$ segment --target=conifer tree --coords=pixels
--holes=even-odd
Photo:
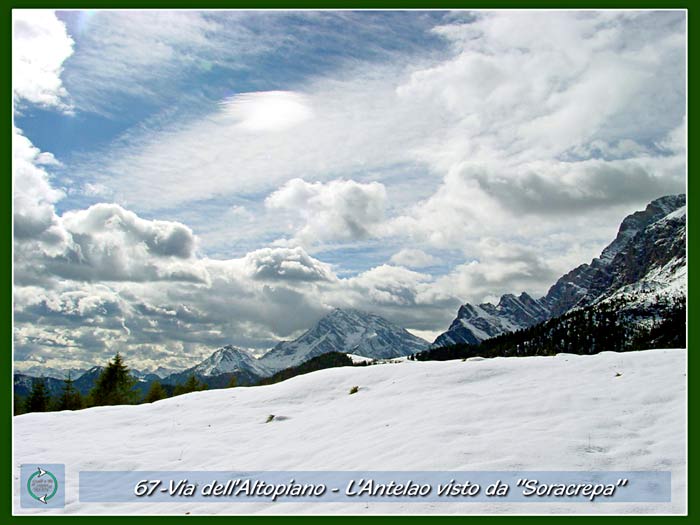
[[[133,389],[136,382],[119,353],[117,353],[100,375],[97,380],[90,394],[90,398],[91,404],[95,406],[108,405],[116,405],[129,404],[133,403],[136,397],[136,393]]]
[[[181,385],[177,385],[174,390],[174,394],[175,396],[187,393],[205,390],[209,387],[207,385],[202,383],[198,380],[194,374],[191,374],[185,384]]]
[[[155,381],[151,384],[150,388],[143,401],[146,403],[151,403],[168,397],[167,393],[159,381]]]
[[[33,380],[32,390],[26,401],[25,406],[26,412],[44,412],[48,411],[50,398],[44,377]]]
[[[56,410],[78,410],[83,408],[83,400],[81,394],[75,389],[74,382],[71,377],[70,372],[64,381],[64,385],[60,396],[56,405]]]

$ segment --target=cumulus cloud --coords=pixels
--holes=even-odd
[[[509,210],[522,214],[565,214],[632,203],[647,202],[661,195],[685,192],[685,179],[684,174],[649,163],[642,159],[606,161],[594,159],[574,163],[558,162],[545,162],[529,163],[507,177],[501,177],[487,170],[466,168],[461,176],[477,180],[482,189]]]
[[[451,41],[456,52],[453,58],[412,73],[410,80],[397,88],[398,95],[425,101],[435,101],[453,114],[453,125],[436,139],[446,142],[443,148],[424,147],[420,153],[445,169],[468,158],[480,161],[505,155],[511,162],[554,157],[577,145],[601,138],[633,139],[650,133],[663,134],[676,125],[684,114],[683,93],[664,79],[684,77],[683,14],[677,13],[547,12],[480,12],[475,20],[438,27],[434,30]],[[676,26],[677,31],[668,31],[668,26]]]
[[[53,11],[32,9],[13,9],[13,54],[12,61],[13,90],[16,97],[27,102],[68,111],[70,107],[66,101],[68,94],[62,83],[61,76],[64,61],[72,55],[74,42],[67,32],[65,25],[58,19]]]
[[[355,276],[340,280],[336,286],[325,289],[323,296],[327,303],[337,306],[346,306],[374,312],[387,318],[402,326],[418,330],[434,330],[438,327],[448,325],[462,299],[450,290],[434,286],[434,279],[430,274],[418,272],[398,265],[384,264],[372,268]]]
[[[97,251],[104,251],[106,246],[112,246],[116,244],[131,245],[142,245],[151,254],[158,256],[171,256],[179,258],[188,258],[193,256],[195,247],[195,239],[191,230],[186,226],[176,222],[157,220],[145,220],[118,205],[101,203],[94,205],[85,210],[66,212],[62,218],[63,225],[76,237],[89,238],[91,243],[97,246]],[[84,251],[92,251],[94,246],[86,246]],[[113,239],[116,235],[120,239]]]
[[[176,221],[146,220],[116,204],[96,204],[87,209],[70,211],[58,216],[54,204],[64,197],[64,193],[53,188],[46,168],[58,164],[53,156],[36,148],[17,128],[13,128],[13,161],[14,169],[13,214],[15,249],[15,282],[21,284],[41,283],[53,276],[80,281],[119,280],[133,281],[166,280],[206,281],[208,277],[205,269],[195,259],[196,238],[190,228]]]
[[[301,248],[270,248],[254,251],[239,259],[217,260],[203,258],[196,253],[196,239],[190,229],[180,223],[144,219],[118,205],[103,203],[57,216],[52,208],[53,221],[67,239],[62,251],[48,253],[32,237],[15,239],[15,329],[16,359],[65,366],[70,362],[100,363],[116,351],[122,351],[136,367],[162,362],[186,366],[202,358],[218,346],[232,343],[251,348],[269,348],[281,337],[288,337],[307,327],[327,310],[319,286],[337,281],[329,265],[311,257]]]
[[[669,132],[667,136],[662,139],[659,143],[660,147],[672,153],[679,154],[684,154],[687,147],[687,117],[684,115],[682,122],[675,128]]]
[[[329,266],[311,257],[300,247],[294,248],[264,248],[248,253],[244,258],[246,268],[254,279],[273,281],[279,280],[286,281],[328,281],[333,280],[334,276]]]
[[[57,163],[51,154],[38,150],[19,129],[13,127],[13,166],[14,170],[13,205],[13,223],[15,239],[34,239],[42,241],[47,249],[51,245],[64,245],[66,237],[59,224],[54,209],[54,204],[64,196],[63,192],[52,187],[45,166]]]
[[[386,202],[386,191],[384,186],[379,182],[361,183],[351,180],[334,180],[327,183],[316,182],[310,183],[298,178],[290,181],[267,197],[265,203],[268,208],[287,211],[292,215],[301,218],[303,225],[294,235],[295,240],[307,244],[323,241],[352,240],[365,239],[373,235],[378,225],[383,221]]]
[[[195,238],[190,228],[175,222],[143,219],[117,204],[95,204],[88,209],[67,212],[57,220],[69,240],[64,251],[46,256],[42,261],[43,270],[60,277],[74,280],[99,281],[143,281],[164,280],[187,281],[207,281],[208,277],[206,270],[194,260]]]
[[[452,168],[439,187],[430,197],[419,201],[386,220],[379,229],[384,236],[405,238],[429,251],[433,249],[456,249],[461,251],[467,260],[481,258],[480,240],[484,237],[493,237],[517,243],[530,243],[551,259],[561,258],[562,254],[575,252],[582,261],[595,257],[614,236],[621,219],[655,198],[685,191],[685,161],[680,157],[674,160],[646,157],[609,161],[598,159],[574,162],[548,160],[528,163],[515,167],[499,162],[465,163]],[[585,252],[578,251],[581,243],[587,247]],[[556,241],[567,238],[568,245]]]
[[[15,259],[20,276],[15,285],[15,333],[16,359],[31,361],[39,359],[53,366],[64,366],[69,362],[100,363],[119,350],[137,367],[146,367],[162,361],[185,367],[203,358],[219,345],[234,344],[259,351],[271,347],[282,338],[292,338],[310,326],[333,306],[353,306],[385,315],[396,322],[419,329],[434,327],[436,316],[446,323],[458,301],[454,296],[443,297],[442,302],[426,295],[432,277],[397,266],[380,266],[354,277],[338,278],[328,265],[310,256],[301,248],[267,248],[254,251],[239,259],[215,260],[195,256],[179,260],[185,273],[205,272],[206,279],[157,280],[140,278],[148,268],[143,266],[143,260],[156,264],[154,255],[148,258],[136,248],[147,244],[130,233],[124,237],[124,225],[113,224],[83,219],[90,227],[88,236],[98,236],[99,252],[85,261],[65,260],[62,268],[51,258]],[[31,264],[38,268],[34,281],[21,278]],[[110,243],[100,237],[104,228],[111,235],[117,233]],[[121,210],[113,209],[110,217],[123,217]],[[174,256],[161,256],[157,259],[173,260]],[[105,254],[112,254],[119,265]],[[83,210],[88,215],[96,210]]]
[[[398,236],[407,236],[413,241],[440,248],[465,248],[468,242],[472,242],[484,233],[503,230],[509,217],[493,197],[486,193],[475,179],[462,176],[461,171],[456,169],[445,176],[443,182],[429,198],[419,201],[400,214],[391,218],[383,225],[382,230],[385,235]]]
[[[409,306],[419,301],[417,291],[418,285],[431,280],[430,276],[398,266],[386,265],[381,265],[365,272],[350,280],[351,286],[356,287],[366,293],[373,303]]]
[[[481,259],[475,259],[456,266],[447,274],[437,279],[434,284],[435,289],[455,294],[470,302],[479,303],[486,300],[493,301],[505,293],[518,293],[525,290],[535,296],[543,295],[561,274],[559,268],[543,254],[531,247],[487,237],[479,241],[477,251]]]
[[[79,288],[71,289],[59,292],[53,291],[46,293],[42,289],[29,287],[19,289],[15,299],[16,305],[20,307],[25,315],[32,313],[47,316],[54,314],[60,314],[69,319],[82,322],[103,324],[108,321],[113,322],[111,328],[119,328],[123,326],[120,318],[129,313],[130,307],[127,302],[107,286],[103,285],[96,285],[89,289]]]

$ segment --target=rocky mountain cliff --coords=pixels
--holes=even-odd
[[[560,278],[549,290],[546,296],[535,300],[524,292],[518,297],[508,294],[503,296],[497,305],[486,303],[475,306],[468,304],[463,305],[447,331],[436,338],[433,347],[462,343],[474,344],[497,335],[531,326],[579,307],[584,307],[624,294],[630,299],[651,304],[647,297],[651,294],[685,294],[686,258],[686,235],[685,194],[662,197],[653,201],[643,210],[630,215],[623,220],[615,240],[602,251],[601,255],[589,264],[583,264]]]

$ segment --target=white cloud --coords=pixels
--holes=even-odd
[[[391,218],[382,226],[382,231],[385,235],[396,236],[405,236],[415,243],[419,243],[428,247],[468,249],[469,244],[488,232],[501,231],[508,225],[509,212],[501,208],[496,200],[483,189],[478,182],[472,178],[463,176],[461,170],[455,168],[445,177],[442,185],[428,198],[414,204],[397,216]]]
[[[421,284],[432,280],[430,275],[417,272],[398,266],[382,265],[371,269],[349,280],[351,286],[360,290],[362,294],[366,294],[370,301],[375,304],[383,304],[408,306],[419,302],[418,293]]]
[[[13,127],[13,214],[14,236],[19,239],[37,239],[48,245],[62,245],[65,241],[65,237],[55,215],[54,204],[64,196],[63,192],[52,188],[49,179],[49,175],[43,166],[52,163],[53,156],[36,148],[22,133],[19,129]]]
[[[667,83],[667,78],[682,78],[684,73],[683,24],[678,24],[675,31],[667,31],[668,19],[679,21],[676,13],[640,13],[633,19],[622,13],[576,12],[530,12],[481,12],[476,22],[439,27],[435,30],[452,41],[457,52],[453,58],[413,72],[409,81],[396,88],[399,95],[427,103],[434,102],[452,115],[452,125],[421,149],[421,157],[444,170],[467,160],[479,162],[497,158],[513,163],[556,157],[568,149],[601,137],[614,128],[618,139],[628,139],[651,132],[661,133],[676,125],[684,111],[682,84]],[[647,116],[640,122],[640,113]]]
[[[196,241],[193,232],[187,227],[177,222],[156,220],[145,220],[116,204],[96,204],[87,209],[70,211],[58,217],[54,204],[64,197],[64,193],[52,188],[49,174],[43,167],[56,164],[53,156],[36,148],[17,128],[13,128],[13,220],[15,244],[15,282],[22,284],[37,282],[54,275],[77,281],[114,280],[183,280],[206,281],[208,277],[205,270],[195,260]]]
[[[667,136],[660,141],[659,146],[669,151],[678,155],[685,155],[687,144],[687,116],[684,116],[682,122],[674,129],[669,132]]]
[[[506,293],[519,293],[524,290],[536,297],[542,296],[563,272],[556,268],[557,261],[551,261],[546,254],[540,253],[537,249],[491,238],[484,238],[479,241],[476,251],[482,256],[480,260],[475,259],[456,266],[447,274],[436,279],[434,285],[434,290],[454,294],[462,298],[464,302],[480,303]]]
[[[29,272],[28,264],[39,268],[33,282],[21,277],[15,283],[15,323],[18,360],[47,354],[47,348],[62,347],[52,358],[59,360],[80,358],[89,363],[100,362],[117,350],[127,353],[134,366],[166,354],[169,360],[183,366],[211,352],[216,346],[232,343],[255,348],[271,346],[277,338],[304,328],[326,309],[320,302],[313,283],[320,278],[332,278],[326,266],[302,252],[290,251],[289,261],[280,256],[275,268],[280,273],[276,276],[261,252],[239,260],[217,261],[195,258],[179,260],[181,275],[166,281],[155,276],[144,279],[150,270],[164,271],[172,270],[173,261],[145,256],[139,249],[140,243],[132,241],[132,245],[111,247],[112,258],[90,254],[87,261],[65,259],[62,268],[52,260],[41,259],[35,255],[32,260],[16,259],[16,272],[21,275]],[[300,260],[316,266],[315,270],[326,274],[311,276],[312,266],[304,267]],[[250,261],[258,261],[260,272],[255,273]],[[205,274],[206,279],[185,278],[199,273]]]
[[[296,241],[307,244],[323,241],[366,239],[371,236],[384,218],[386,191],[383,185],[377,182],[361,183],[351,180],[334,180],[327,183],[309,183],[301,179],[293,179],[267,197],[265,203],[268,208],[287,211],[290,215],[300,217],[304,225],[293,235]]]
[[[88,363],[101,362],[117,350],[127,355],[133,366],[140,367],[161,359],[183,367],[211,352],[216,346],[231,343],[255,349],[270,348],[278,339],[292,337],[307,328],[333,306],[355,306],[385,315],[397,322],[420,329],[434,329],[436,316],[443,325],[459,301],[452,296],[439,301],[421,299],[429,289],[430,276],[396,266],[380,266],[352,278],[338,279],[330,266],[308,255],[302,248],[263,248],[238,259],[216,260],[201,258],[192,250],[191,231],[176,223],[144,220],[114,204],[101,204],[57,218],[69,237],[68,247],[61,255],[41,255],[40,250],[26,250],[29,240],[17,240],[15,267],[15,325],[16,359],[23,360],[43,359],[55,365],[82,360]]]
[[[267,92],[243,93],[222,101],[223,118],[229,119],[242,129],[252,132],[268,132],[279,131],[294,127],[304,121],[312,118],[313,114],[303,95],[294,92],[274,91]]]
[[[206,58],[214,59],[229,48],[211,40],[212,35],[216,35],[220,25],[203,12],[170,10],[133,11],[127,10],[70,11],[66,16],[74,16],[80,32],[76,37],[78,45],[64,76],[64,80],[77,107],[82,110],[108,114],[115,111],[113,104],[115,94],[126,94],[138,97],[151,97],[162,96],[168,84],[192,68],[211,68],[212,62]],[[255,42],[246,39],[253,47]]]
[[[252,132],[241,125],[242,121],[231,118],[224,106],[198,120],[152,135],[129,137],[126,143],[100,158],[76,168],[87,179],[112,187],[117,199],[141,210],[155,210],[180,206],[184,203],[226,196],[269,192],[295,178],[322,181],[332,180],[344,173],[372,179],[376,168],[405,161],[410,149],[441,116],[429,114],[407,104],[398,104],[393,82],[387,83],[385,74],[395,79],[397,66],[390,70],[360,72],[338,80],[320,79],[317,84],[295,91],[295,95],[314,116],[309,118],[298,118],[307,112],[298,107],[294,111],[294,126],[277,129],[274,133]],[[144,198],[150,192],[158,192],[159,199]]]
[[[281,95],[284,107],[296,108],[270,125],[275,133],[252,133],[244,128],[244,114],[231,119],[225,107],[201,120],[148,136],[132,137],[132,142],[82,169],[113,189],[117,200],[141,210],[156,210],[219,197],[267,193],[297,178],[325,182],[342,177],[365,183],[372,180],[382,183],[391,199],[385,204],[395,217],[417,204],[416,195],[432,208],[417,215],[444,217],[448,225],[466,217],[468,231],[485,218],[489,225],[519,222],[521,211],[489,196],[490,189],[512,186],[522,190],[523,183],[536,178],[543,183],[526,188],[530,202],[545,202],[556,185],[578,211],[594,214],[603,206],[619,206],[613,199],[595,199],[589,190],[596,184],[630,190],[628,200],[639,206],[652,197],[678,190],[684,155],[661,156],[653,151],[684,118],[684,27],[682,14],[670,12],[623,13],[585,12],[528,13],[514,12],[485,12],[469,23],[457,23],[434,30],[454,44],[450,56],[373,65],[359,63],[333,78],[316,78],[292,93]],[[239,109],[265,107],[266,93],[248,94],[232,106]],[[392,202],[402,165],[413,179],[401,181],[402,203]],[[416,225],[439,244],[442,237],[455,235],[424,225]],[[263,223],[284,232],[288,214],[283,214],[276,225],[270,216]],[[471,181],[453,182],[456,173],[477,173]],[[425,188],[437,187],[435,199],[424,199]],[[604,167],[606,161],[631,161],[625,166]],[[575,191],[574,181],[584,180],[585,191]],[[456,184],[462,199],[446,194]],[[309,226],[308,239],[319,234],[320,228]],[[600,167],[593,169],[589,160],[598,160]],[[411,216],[406,224],[417,224]]]
[[[21,100],[47,107],[54,107],[66,111],[71,110],[67,100],[68,95],[62,83],[61,76],[64,61],[73,54],[73,40],[67,33],[65,25],[58,19],[53,11],[33,9],[13,9],[13,60],[12,69],[14,94]]]
[[[129,245],[140,245],[152,255],[165,257],[170,256],[185,259],[194,256],[195,240],[192,231],[184,225],[176,222],[156,220],[145,220],[140,218],[134,213],[114,204],[108,204],[100,203],[92,206],[85,210],[67,212],[62,217],[62,223],[74,237],[89,237],[94,244],[99,246],[99,251],[103,251],[105,246],[118,244]],[[119,236],[118,240],[113,239],[112,235]]]
[[[450,274],[438,278],[397,265],[380,265],[352,277],[339,278],[328,264],[308,255],[302,248],[263,248],[237,259],[215,260],[199,257],[194,249],[196,240],[187,228],[177,223],[145,220],[114,204],[101,204],[87,209],[65,214],[57,219],[69,236],[70,246],[60,257],[21,249],[27,241],[17,241],[15,268],[15,337],[18,360],[44,359],[55,365],[78,361],[99,363],[118,350],[125,354],[134,367],[145,367],[161,360],[175,366],[188,366],[222,344],[234,344],[259,350],[270,348],[281,338],[292,338],[308,327],[331,307],[353,307],[374,312],[425,335],[446,328],[461,301],[481,301],[490,294],[516,290],[538,290],[554,281],[553,266],[564,264],[560,261],[549,261],[537,248],[486,238],[476,245],[481,260],[456,266]]]
[[[86,210],[66,212],[61,218],[61,224],[71,236],[72,244],[65,253],[51,259],[48,263],[51,270],[57,274],[76,280],[134,280],[183,280],[206,281],[209,275],[193,261],[196,241],[192,231],[183,224],[169,221],[145,220],[115,204],[95,204]]]
[[[402,249],[391,257],[390,261],[398,265],[413,268],[424,268],[438,263],[439,262],[437,258],[419,249],[404,248]]]
[[[112,192],[106,185],[100,184],[94,184],[89,182],[84,184],[81,193],[84,195],[92,197],[99,197],[106,198],[111,196]]]
[[[384,264],[370,269],[356,276],[339,280],[336,286],[324,287],[322,296],[327,304],[343,307],[347,306],[377,313],[406,328],[418,330],[436,330],[448,325],[462,299],[448,289],[434,287],[434,278],[428,274],[414,271],[400,266]]]
[[[311,257],[300,247],[294,248],[264,248],[248,253],[244,258],[244,263],[252,278],[257,280],[278,281],[333,281],[335,277],[329,265]]]
[[[295,84],[294,91],[249,93],[228,99],[210,115],[157,132],[128,135],[123,147],[100,153],[90,163],[69,167],[87,194],[113,195],[117,202],[57,215],[54,206],[63,194],[50,186],[51,157],[15,132],[16,336],[21,358],[49,356],[51,344],[67,349],[66,360],[122,349],[143,362],[193,360],[226,342],[261,350],[306,328],[332,306],[349,306],[376,312],[423,334],[447,328],[458,304],[523,290],[540,295],[561,273],[597,255],[613,237],[621,219],[658,195],[685,190],[685,26],[682,12],[527,12],[479,12],[475,21],[443,26],[435,30],[452,44],[451,54],[377,64],[358,63],[334,76]],[[232,50],[217,52],[221,26],[215,16],[174,13],[98,13],[82,54],[71,58],[75,88],[82,73],[93,72],[79,94],[82,101],[102,100],[120,78],[119,89],[148,90],[157,84],[128,80],[157,78],[165,69],[190,65],[213,53],[213,61],[231,60]],[[391,265],[361,262],[367,269],[352,277],[307,253],[324,244],[351,243],[361,248],[366,240],[387,241]],[[200,217],[206,237],[248,253],[235,259],[222,250],[222,261],[201,257],[195,233],[182,223],[143,219],[165,209],[191,213],[194,203],[220,201],[223,212]],[[464,254],[462,261],[441,277],[414,270],[435,264],[434,247]]]

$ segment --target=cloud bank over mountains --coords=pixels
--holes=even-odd
[[[222,343],[262,350],[307,328],[333,306],[373,311],[423,335],[444,330],[460,303],[482,301],[517,289],[540,294],[563,272],[595,256],[613,238],[620,219],[659,195],[686,191],[685,20],[683,12],[470,12],[392,15],[394,24],[382,37],[380,13],[300,13],[292,15],[233,12],[98,12],[88,15],[19,10],[14,13],[13,78],[16,118],[13,136],[15,264],[15,360],[28,363],[60,361],[60,367],[100,361],[119,350],[142,366],[191,364]],[[104,104],[132,101],[133,113],[166,98],[179,104],[104,140],[101,148],[47,151],[33,143],[35,134],[43,144],[52,132],[23,117],[36,109],[68,122],[90,118],[119,120]],[[302,40],[309,27],[319,28],[318,39],[305,41],[302,55],[289,54],[289,71],[266,70],[264,65]],[[366,38],[338,43],[333,24],[343,22],[363,30]],[[220,87],[211,106],[191,103],[195,86]],[[245,81],[258,90],[240,91],[229,87]],[[198,72],[187,85],[181,77],[183,70]],[[222,43],[238,42],[227,52]]]

